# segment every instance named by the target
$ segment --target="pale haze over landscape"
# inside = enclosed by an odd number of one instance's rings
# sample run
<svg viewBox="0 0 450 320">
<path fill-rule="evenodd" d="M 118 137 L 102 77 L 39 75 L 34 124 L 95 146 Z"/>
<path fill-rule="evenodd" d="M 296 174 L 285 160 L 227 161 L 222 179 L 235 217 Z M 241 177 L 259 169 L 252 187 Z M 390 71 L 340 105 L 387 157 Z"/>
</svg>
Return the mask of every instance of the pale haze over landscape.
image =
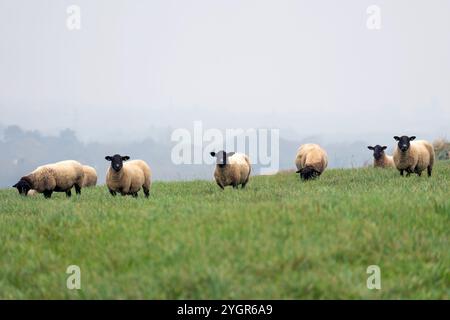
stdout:
<svg viewBox="0 0 450 320">
<path fill-rule="evenodd" d="M 272 1 L 80 1 L 0 1 L 0 124 L 4 127 L 16 124 L 24 130 L 37 130 L 47 135 L 56 135 L 65 128 L 71 128 L 82 142 L 116 142 L 139 141 L 149 138 L 157 139 L 176 128 L 192 129 L 194 120 L 202 120 L 205 128 L 279 128 L 282 138 L 299 141 L 308 137 L 320 137 L 321 141 L 338 143 L 358 141 L 394 145 L 392 135 L 411 134 L 430 140 L 450 136 L 450 3 L 446 0 L 416 1 Z M 81 8 L 81 30 L 70 31 L 66 26 L 67 7 L 74 4 Z M 381 8 L 381 30 L 369 30 L 366 25 L 368 7 L 375 4 Z"/>
<path fill-rule="evenodd" d="M 346 315 L 357 314 L 350 301 L 372 301 L 368 313 L 382 317 L 385 312 L 373 303 L 397 300 L 405 318 L 407 312 L 418 314 L 421 300 L 450 300 L 450 0 L 0 0 L 0 300 L 33 301 L 30 309 L 6 302 L 17 317 L 23 310 L 52 314 L 47 302 L 41 309 L 34 301 L 91 300 L 131 301 L 100 309 L 128 316 L 127 307 L 136 311 L 133 301 L 144 301 L 147 317 L 184 319 L 300 319 L 307 309 L 317 315 L 324 312 Z M 66 304 L 66 312 L 81 317 L 86 315 L 82 307 Z M 323 309 L 314 300 L 326 302 Z M 434 302 L 429 313 L 437 313 Z"/>
</svg>

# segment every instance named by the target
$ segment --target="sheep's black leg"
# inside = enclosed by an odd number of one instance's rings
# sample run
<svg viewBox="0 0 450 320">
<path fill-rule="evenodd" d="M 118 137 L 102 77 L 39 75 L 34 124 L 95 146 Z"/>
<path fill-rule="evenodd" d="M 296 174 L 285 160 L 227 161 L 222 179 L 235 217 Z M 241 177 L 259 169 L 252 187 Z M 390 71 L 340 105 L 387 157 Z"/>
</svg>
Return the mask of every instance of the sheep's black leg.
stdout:
<svg viewBox="0 0 450 320">
<path fill-rule="evenodd" d="M 75 190 L 77 195 L 80 195 L 81 193 L 81 187 L 79 185 L 75 184 L 74 187 L 75 185 Z"/>
<path fill-rule="evenodd" d="M 112 196 L 116 196 L 116 192 L 110 189 L 109 190 L 109 191 Z"/>
<path fill-rule="evenodd" d="M 72 193 L 71 195 L 71 190 L 70 189 L 65 192 L 67 197 L 71 197 Z"/>
<path fill-rule="evenodd" d="M 138 194 L 139 193 L 136 192 L 132 193 L 132 196 L 135 198 L 139 197 L 138 196 Z"/>
<path fill-rule="evenodd" d="M 245 188 L 245 187 L 249 180 L 249 177 L 247 177 L 247 178 L 243 184 L 242 185 L 242 189 Z"/>
<path fill-rule="evenodd" d="M 412 170 L 408 168 L 407 170 L 406 168 L 407 173 L 406 176 L 409 177 L 413 171 Z"/>
<path fill-rule="evenodd" d="M 145 188 L 143 188 L 144 193 L 146 198 L 148 198 L 149 197 L 150 193 L 149 189 Z"/>
<path fill-rule="evenodd" d="M 427 170 L 428 177 L 431 177 L 432 172 L 432 168 L 433 167 L 429 166 L 428 165 Z"/>
<path fill-rule="evenodd" d="M 403 176 L 404 176 L 404 170 L 400 170 L 400 175 Z"/>
<path fill-rule="evenodd" d="M 218 182 L 217 181 L 218 186 L 223 190 L 224 190 L 224 186 L 223 186 Z"/>
<path fill-rule="evenodd" d="M 421 172 L 419 171 L 417 171 L 416 174 L 420 177 L 421 176 Z"/>
<path fill-rule="evenodd" d="M 43 192 L 45 198 L 49 199 L 49 197 L 50 199 L 53 191 L 47 190 L 46 190 Z"/>
<path fill-rule="evenodd" d="M 238 188 L 238 184 L 233 184 L 233 188 L 236 189 Z"/>
</svg>

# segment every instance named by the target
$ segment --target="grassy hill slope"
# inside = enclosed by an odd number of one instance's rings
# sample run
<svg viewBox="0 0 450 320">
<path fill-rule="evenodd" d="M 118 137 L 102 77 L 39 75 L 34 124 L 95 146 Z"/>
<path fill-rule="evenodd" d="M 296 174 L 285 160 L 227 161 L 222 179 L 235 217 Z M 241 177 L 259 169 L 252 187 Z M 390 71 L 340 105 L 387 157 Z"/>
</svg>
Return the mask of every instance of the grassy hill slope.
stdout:
<svg viewBox="0 0 450 320">
<path fill-rule="evenodd" d="M 304 183 L 294 173 L 254 177 L 244 190 L 220 189 L 211 181 L 154 183 L 151 198 L 111 197 L 105 187 L 84 189 L 81 197 L 68 199 L 62 194 L 55 194 L 51 200 L 45 200 L 42 196 L 25 198 L 19 196 L 15 190 L 0 190 L 0 298 L 96 298 L 182 298 L 193 299 L 260 298 L 265 299 L 342 298 L 387 299 L 410 298 L 449 298 L 450 294 L 450 161 L 437 163 L 433 178 L 412 176 L 402 179 L 395 170 L 357 169 L 328 170 L 318 180 Z M 73 264 L 81 267 L 81 290 L 67 290 L 66 285 L 66 267 Z M 368 265 L 380 265 L 382 290 L 367 290 Z"/>
</svg>

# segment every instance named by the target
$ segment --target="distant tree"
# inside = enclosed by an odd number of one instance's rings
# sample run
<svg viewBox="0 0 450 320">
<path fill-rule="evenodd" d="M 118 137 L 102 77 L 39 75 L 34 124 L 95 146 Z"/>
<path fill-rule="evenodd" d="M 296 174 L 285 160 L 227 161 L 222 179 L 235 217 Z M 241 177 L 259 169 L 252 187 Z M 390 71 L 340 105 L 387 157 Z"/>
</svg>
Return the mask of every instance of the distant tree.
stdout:
<svg viewBox="0 0 450 320">
<path fill-rule="evenodd" d="M 35 139 L 40 140 L 42 137 L 41 133 L 37 130 L 33 130 L 31 131 L 27 131 L 26 134 L 27 136 Z"/>
<path fill-rule="evenodd" d="M 16 125 L 10 125 L 12 126 L 8 126 L 4 131 L 4 140 L 8 142 L 12 141 L 16 141 L 21 139 L 25 136 L 25 132 L 18 126 Z"/>
<path fill-rule="evenodd" d="M 71 144 L 74 143 L 78 143 L 78 140 L 76 136 L 76 132 L 74 130 L 67 128 L 61 131 L 60 132 L 59 137 L 61 141 L 62 142 Z"/>
</svg>

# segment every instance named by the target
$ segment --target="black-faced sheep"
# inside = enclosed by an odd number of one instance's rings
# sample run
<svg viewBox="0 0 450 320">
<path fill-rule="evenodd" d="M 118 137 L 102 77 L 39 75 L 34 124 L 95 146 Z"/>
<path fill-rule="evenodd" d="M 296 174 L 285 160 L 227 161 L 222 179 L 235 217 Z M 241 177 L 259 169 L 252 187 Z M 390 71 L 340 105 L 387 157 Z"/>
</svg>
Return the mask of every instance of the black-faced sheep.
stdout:
<svg viewBox="0 0 450 320">
<path fill-rule="evenodd" d="M 106 179 L 106 183 L 110 193 L 114 196 L 118 193 L 122 195 L 131 195 L 134 197 L 138 197 L 138 191 L 142 188 L 146 197 L 149 196 L 151 184 L 151 171 L 149 166 L 142 160 L 135 160 L 123 163 L 131 158 L 128 156 L 122 156 L 118 154 L 112 156 L 106 156 L 105 159 L 112 162 L 107 172 Z"/>
<path fill-rule="evenodd" d="M 377 145 L 375 146 L 368 146 L 368 150 L 373 150 L 373 154 L 374 160 L 373 166 L 376 168 L 395 168 L 395 163 L 394 165 L 393 157 L 385 154 L 385 150 L 387 149 L 387 146 L 383 146 Z"/>
<path fill-rule="evenodd" d="M 413 141 L 417 137 L 413 136 L 410 137 L 406 136 L 394 136 L 394 138 L 398 143 L 393 155 L 394 162 L 396 167 L 400 172 L 401 176 L 406 171 L 408 177 L 411 173 L 415 173 L 420 177 L 423 170 L 427 169 L 428 176 L 431 176 L 435 157 L 435 153 L 432 144 L 424 140 Z"/>
<path fill-rule="evenodd" d="M 39 193 L 43 193 L 46 198 L 50 198 L 53 192 L 65 192 L 68 197 L 70 197 L 72 187 L 75 187 L 76 193 L 81 195 L 81 191 L 84 175 L 82 166 L 79 162 L 71 160 L 63 161 L 38 167 L 38 168 L 29 174 L 21 178 L 13 187 L 17 188 L 20 194 L 25 195 L 32 189 Z"/>
<path fill-rule="evenodd" d="M 326 168 L 328 164 L 328 160 L 326 151 L 318 145 L 310 143 L 301 145 L 297 152 L 295 163 L 297 169 L 296 173 L 300 173 L 300 178 L 304 180 L 308 180 L 319 176 L 323 173 Z"/>
<path fill-rule="evenodd" d="M 92 167 L 87 165 L 83 165 L 84 176 L 83 183 L 82 187 L 89 187 L 96 186 L 97 182 L 97 174 L 96 170 Z"/>
<path fill-rule="evenodd" d="M 240 184 L 242 189 L 245 187 L 249 180 L 251 172 L 251 165 L 248 156 L 244 154 L 231 152 L 227 153 L 224 151 L 220 151 L 216 153 L 212 152 L 210 153 L 212 157 L 216 157 L 216 167 L 214 173 L 214 177 L 216 182 L 222 190 L 227 186 L 232 186 L 237 189 Z"/>
</svg>

